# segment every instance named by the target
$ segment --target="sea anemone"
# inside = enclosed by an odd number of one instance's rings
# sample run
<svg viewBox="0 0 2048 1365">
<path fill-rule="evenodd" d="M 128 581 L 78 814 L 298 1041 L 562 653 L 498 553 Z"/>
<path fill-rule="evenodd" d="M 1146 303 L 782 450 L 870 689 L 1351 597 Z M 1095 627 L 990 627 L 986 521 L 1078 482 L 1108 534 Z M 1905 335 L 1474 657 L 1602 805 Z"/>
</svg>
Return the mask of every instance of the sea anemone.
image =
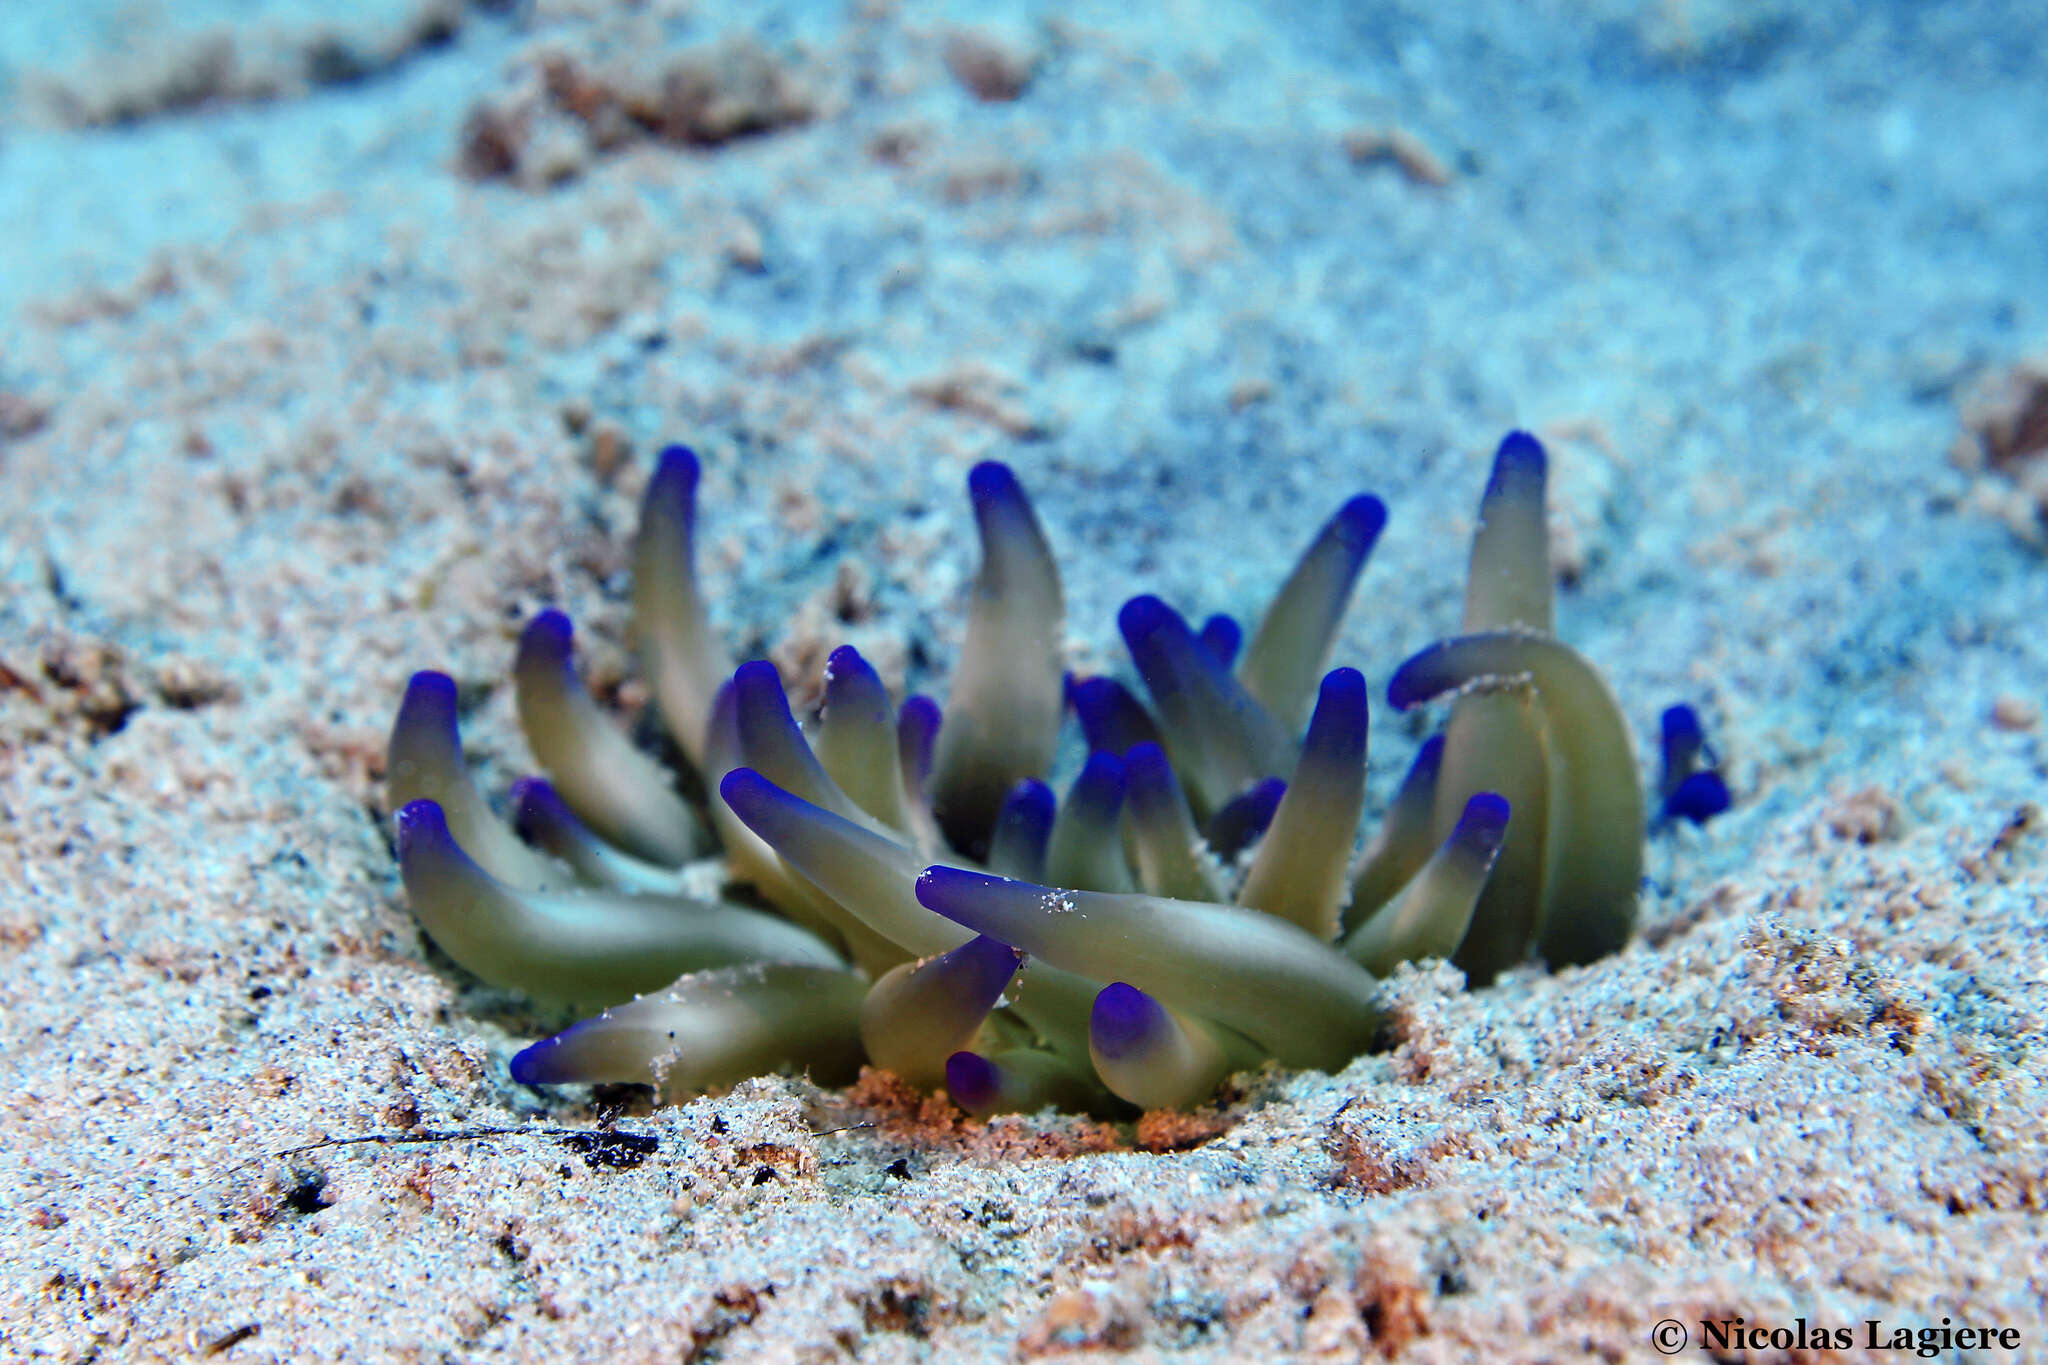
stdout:
<svg viewBox="0 0 2048 1365">
<path fill-rule="evenodd" d="M 651 697 L 692 772 L 683 779 L 634 746 L 579 681 L 567 617 L 543 611 L 525 627 L 514 668 L 519 721 L 546 776 L 513 789 L 514 830 L 492 813 L 465 769 L 449 678 L 415 674 L 392 732 L 389 779 L 406 894 L 428 935 L 476 976 L 535 996 L 611 1008 L 514 1056 L 511 1075 L 525 1084 L 629 1080 L 685 1095 L 786 1066 L 836 1084 L 868 1062 L 982 1114 L 1057 1105 L 1101 1111 L 1198 1103 L 1228 1074 L 1265 1062 L 1336 1070 L 1376 1041 L 1379 981 L 1404 961 L 1447 957 L 1479 983 L 1520 962 L 1583 963 L 1621 946 L 1633 926 L 1645 828 L 1644 797 L 1628 729 L 1613 695 L 1585 659 L 1553 637 L 1542 446 L 1519 431 L 1501 443 L 1479 514 L 1462 634 L 1410 657 L 1387 685 L 1396 710 L 1454 697 L 1445 731 L 1425 742 L 1361 858 L 1352 854 L 1365 799 L 1368 686 L 1355 668 L 1324 670 L 1345 609 L 1387 516 L 1378 498 L 1354 497 L 1321 529 L 1249 638 L 1227 617 L 1195 627 L 1155 596 L 1127 602 L 1117 622 L 1150 705 L 1114 678 L 1069 679 L 1062 670 L 1063 594 L 1054 558 L 1026 494 L 1005 465 L 977 465 L 967 481 L 983 552 L 960 663 L 944 713 L 923 696 L 894 705 L 872 667 L 850 646 L 828 659 L 821 711 L 806 734 L 770 663 L 732 664 L 711 628 L 693 565 L 699 462 L 682 446 L 667 449 L 647 489 L 635 555 L 635 621 Z M 1047 785 L 1065 713 L 1076 714 L 1090 754 L 1060 800 Z"/>
</svg>

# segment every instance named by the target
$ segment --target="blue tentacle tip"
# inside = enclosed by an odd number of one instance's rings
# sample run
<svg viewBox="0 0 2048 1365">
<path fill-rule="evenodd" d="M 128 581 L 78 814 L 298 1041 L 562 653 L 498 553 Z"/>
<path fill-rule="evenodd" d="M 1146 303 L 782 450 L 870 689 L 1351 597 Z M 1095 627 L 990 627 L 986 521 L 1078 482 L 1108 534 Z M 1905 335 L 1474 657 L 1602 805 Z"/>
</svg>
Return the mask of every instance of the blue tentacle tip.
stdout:
<svg viewBox="0 0 2048 1365">
<path fill-rule="evenodd" d="M 1660 717 L 1660 743 L 1663 765 L 1659 786 L 1662 797 L 1659 824 L 1682 818 L 1700 826 L 1730 808 L 1733 799 L 1719 770 L 1719 759 L 1707 742 L 1703 725 L 1694 707 L 1680 703 L 1666 709 Z"/>
<path fill-rule="evenodd" d="M 1355 555 L 1362 559 L 1370 550 L 1384 529 L 1388 516 L 1384 502 L 1373 494 L 1360 494 L 1347 501 L 1337 514 L 1336 521 L 1345 546 Z"/>
<path fill-rule="evenodd" d="M 1704 825 L 1711 818 L 1727 811 L 1732 806 L 1732 796 L 1719 772 L 1709 769 L 1692 773 L 1681 781 L 1664 800 L 1663 811 L 1666 819 L 1685 819 L 1696 825 Z"/>
<path fill-rule="evenodd" d="M 1210 616 L 1203 622 L 1198 635 L 1199 642 L 1221 666 L 1227 668 L 1233 665 L 1242 644 L 1243 635 L 1242 628 L 1236 620 L 1228 615 L 1219 613 Z"/>
<path fill-rule="evenodd" d="M 1104 987 L 1096 996 L 1091 1012 L 1090 1033 L 1092 1045 L 1106 1057 L 1120 1059 L 1156 1042 L 1171 1025 L 1163 1007 L 1145 992 L 1126 983 L 1117 982 Z"/>
<path fill-rule="evenodd" d="M 570 617 L 560 609 L 548 608 L 535 615 L 523 630 L 520 645 L 522 651 L 530 651 L 542 657 L 567 659 L 571 651 L 573 639 L 573 625 Z"/>
<path fill-rule="evenodd" d="M 949 1056 L 945 1065 L 946 1088 L 953 1100 L 963 1108 L 972 1111 L 987 1109 L 997 1101 L 1001 1088 L 1000 1073 L 992 1062 L 976 1053 L 962 1050 Z"/>
<path fill-rule="evenodd" d="M 661 449 L 653 479 L 664 485 L 676 484 L 686 493 L 694 488 L 701 475 L 701 464 L 698 457 L 690 447 L 682 444 L 671 444 Z"/>
</svg>

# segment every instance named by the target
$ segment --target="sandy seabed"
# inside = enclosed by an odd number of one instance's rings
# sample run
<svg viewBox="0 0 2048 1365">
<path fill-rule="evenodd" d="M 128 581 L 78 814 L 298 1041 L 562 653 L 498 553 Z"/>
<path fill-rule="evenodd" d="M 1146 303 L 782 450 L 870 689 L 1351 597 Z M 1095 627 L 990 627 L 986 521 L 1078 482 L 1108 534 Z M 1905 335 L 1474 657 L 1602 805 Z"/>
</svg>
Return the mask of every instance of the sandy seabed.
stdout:
<svg viewBox="0 0 2048 1365">
<path fill-rule="evenodd" d="M 975 6 L 412 3 L 125 4 L 94 1 L 0 15 L 0 1356 L 28 1361 L 1004 1360 L 1074 1351 L 1199 1359 L 1647 1360 L 1682 1327 L 1689 1359 L 1891 1361 L 1895 1329 L 1994 1328 L 2018 1346 L 1931 1345 L 1943 1360 L 2048 1359 L 2048 1113 L 2041 716 L 2048 584 L 2029 462 L 1968 425 L 2009 381 L 2006 432 L 2025 435 L 2028 387 L 1999 377 L 2048 346 L 2047 44 L 2034 5 L 1590 0 L 1354 5 Z M 1393 979 L 1387 1047 L 1336 1074 L 1244 1075 L 1204 1111 L 1125 1126 L 1051 1114 L 978 1123 L 873 1074 L 849 1092 L 771 1077 L 689 1104 L 515 1087 L 505 1059 L 556 1020 L 479 986 L 421 939 L 397 885 L 380 782 L 384 733 L 411 670 L 444 667 L 463 684 L 470 754 L 495 792 L 528 764 L 504 682 L 518 624 L 545 604 L 571 610 L 594 686 L 630 711 L 643 703 L 626 632 L 627 541 L 654 449 L 679 438 L 701 450 L 713 613 L 738 654 L 773 656 L 798 688 L 848 638 L 898 687 L 943 687 L 974 557 L 961 480 L 976 459 L 1009 460 L 1033 492 L 1068 579 L 1071 665 L 1114 667 L 1116 605 L 1151 590 L 1194 612 L 1255 610 L 1318 521 L 1360 488 L 1392 510 L 1337 655 L 1373 680 L 1455 624 L 1473 506 L 1494 440 L 1521 424 L 1551 443 L 1563 634 L 1607 671 L 1643 738 L 1671 701 L 1701 707 L 1736 794 L 1731 814 L 1657 837 L 1636 941 L 1595 966 L 1468 991 L 1448 967 Z M 1422 733 L 1381 707 L 1372 770 L 1378 806 Z"/>
</svg>

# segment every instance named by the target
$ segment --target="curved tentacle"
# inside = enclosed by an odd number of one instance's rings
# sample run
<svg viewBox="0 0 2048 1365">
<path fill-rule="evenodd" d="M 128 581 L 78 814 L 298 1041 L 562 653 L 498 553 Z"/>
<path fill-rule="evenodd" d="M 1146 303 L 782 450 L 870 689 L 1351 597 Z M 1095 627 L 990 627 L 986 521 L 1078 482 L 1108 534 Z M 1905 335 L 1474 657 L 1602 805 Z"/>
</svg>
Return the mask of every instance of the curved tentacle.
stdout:
<svg viewBox="0 0 2048 1365">
<path fill-rule="evenodd" d="M 1433 852 L 1431 822 L 1444 742 L 1441 735 L 1430 737 L 1419 749 L 1379 827 L 1365 849 L 1352 882 L 1350 900 L 1344 911 L 1344 929 L 1348 932 L 1392 898 L 1426 863 Z"/>
<path fill-rule="evenodd" d="M 386 792 L 393 811 L 423 799 L 439 805 L 456 841 L 499 881 L 524 890 L 556 889 L 574 883 L 567 870 L 519 840 L 492 812 L 470 774 L 462 752 L 458 728 L 456 684 L 446 673 L 420 670 L 410 677 L 388 742 Z"/>
<path fill-rule="evenodd" d="M 533 775 L 516 779 L 509 794 L 514 825 L 522 839 L 565 863 L 587 884 L 616 891 L 673 895 L 683 893 L 683 871 L 642 860 L 603 841 L 573 812 L 547 780 Z"/>
<path fill-rule="evenodd" d="M 644 494 L 634 550 L 633 615 L 640 638 L 642 662 L 657 708 L 669 732 L 694 765 L 703 769 L 707 726 L 715 694 L 733 669 L 730 658 L 710 623 L 695 570 L 695 505 L 701 470 L 697 456 L 685 446 L 671 445 L 663 451 Z"/>
<path fill-rule="evenodd" d="M 579 1001 L 609 1001 L 653 987 L 683 972 L 753 961 L 773 961 L 837 968 L 841 959 L 815 935 L 780 917 L 732 906 L 661 897 L 589 891 L 526 892 L 496 881 L 455 844 L 439 805 L 423 799 L 409 805 L 396 817 L 399 862 L 409 901 L 424 930 L 456 961 L 487 981 L 542 996 Z"/>
<path fill-rule="evenodd" d="M 1326 675 L 1298 763 L 1238 898 L 1239 904 L 1286 918 L 1325 943 L 1335 937 L 1347 888 L 1346 880 L 1355 832 L 1364 800 L 1368 716 L 1365 681 L 1357 669 L 1339 668 Z"/>
<path fill-rule="evenodd" d="M 1146 896 L 1057 890 L 953 868 L 931 866 L 917 881 L 918 900 L 945 917 L 1075 973 L 1125 981 L 1192 1015 L 1215 1020 L 1246 1035 L 1288 1065 L 1338 1069 L 1369 1045 L 1379 1020 L 1374 979 L 1356 964 L 1286 921 L 1256 911 Z"/>
<path fill-rule="evenodd" d="M 951 952 L 894 968 L 877 981 L 861 1007 L 860 1028 L 870 1062 L 921 1088 L 932 1089 L 943 1083 L 947 1057 L 971 1046 L 1020 966 L 1016 951 L 985 936 L 978 936 Z"/>
<path fill-rule="evenodd" d="M 1181 1108 L 1202 1101 L 1229 1074 L 1256 1064 L 1260 1054 L 1254 1045 L 1222 1028 L 1169 1010 L 1156 999 L 1127 983 L 1117 982 L 1105 987 L 1095 999 L 1090 1018 L 1090 1053 L 1098 1075 L 1113 1094 L 1146 1110 Z"/>
<path fill-rule="evenodd" d="M 1157 597 L 1147 595 L 1131 599 L 1119 612 L 1119 627 L 1135 665 L 1158 711 L 1164 743 L 1200 817 L 1207 817 L 1262 779 L 1280 776 L 1294 765 L 1294 747 L 1275 721 L 1197 639 L 1180 615 Z"/>
<path fill-rule="evenodd" d="M 1246 692 L 1258 700 L 1284 730 L 1294 733 L 1316 687 L 1364 564 L 1385 525 L 1388 513 L 1380 499 L 1368 494 L 1351 498 L 1321 529 L 1274 598 L 1235 670 Z"/>
<path fill-rule="evenodd" d="M 1509 804 L 1496 794 L 1483 793 L 1471 799 L 1452 834 L 1403 890 L 1358 926 L 1343 943 L 1345 953 L 1377 976 L 1386 977 L 1401 963 L 1431 957 L 1449 959 L 1465 939 L 1480 893 L 1493 869 L 1509 819 Z"/>
<path fill-rule="evenodd" d="M 636 998 L 526 1048 L 511 1060 L 511 1078 L 524 1085 L 615 1082 L 654 1084 L 666 1095 L 681 1097 L 734 1084 L 746 1078 L 785 1068 L 804 1069 L 821 1085 L 851 1082 L 862 1062 L 857 1018 L 867 983 L 843 970 L 788 964 L 755 964 L 685 975 L 664 989 Z"/>
<path fill-rule="evenodd" d="M 1064 701 L 1062 656 L 1064 605 L 1058 569 L 1029 500 L 1008 466 L 987 461 L 971 470 L 968 484 L 982 546 L 982 560 L 972 596 L 967 633 L 938 739 L 930 790 L 934 815 L 951 846 L 979 857 L 1007 792 L 1021 779 L 1046 777 L 1050 768 Z"/>
<path fill-rule="evenodd" d="M 1552 966 L 1585 963 L 1622 946 L 1633 928 L 1642 869 L 1645 800 L 1628 727 L 1617 700 L 1593 666 L 1573 649 L 1547 636 L 1507 630 L 1456 638 L 1428 648 L 1404 663 L 1389 684 L 1390 702 L 1401 710 L 1460 688 L 1484 684 L 1490 679 L 1525 675 L 1532 681 L 1543 718 L 1543 741 L 1552 758 L 1548 787 L 1545 896 L 1537 922 L 1537 949 Z"/>
<path fill-rule="evenodd" d="M 587 692 L 572 663 L 572 625 L 565 614 L 550 609 L 533 617 L 522 634 L 514 667 L 515 691 L 521 727 L 540 765 L 548 772 L 564 799 L 600 836 L 637 857 L 666 866 L 676 867 L 707 848 L 705 833 L 695 812 L 674 792 L 668 773 L 632 743 Z"/>
<path fill-rule="evenodd" d="M 743 768 L 727 774 L 720 784 L 720 795 L 741 821 L 802 875 L 873 932 L 915 957 L 949 952 L 973 936 L 958 925 L 923 908 L 913 892 L 920 865 L 912 850 L 785 790 L 757 772 Z"/>
</svg>

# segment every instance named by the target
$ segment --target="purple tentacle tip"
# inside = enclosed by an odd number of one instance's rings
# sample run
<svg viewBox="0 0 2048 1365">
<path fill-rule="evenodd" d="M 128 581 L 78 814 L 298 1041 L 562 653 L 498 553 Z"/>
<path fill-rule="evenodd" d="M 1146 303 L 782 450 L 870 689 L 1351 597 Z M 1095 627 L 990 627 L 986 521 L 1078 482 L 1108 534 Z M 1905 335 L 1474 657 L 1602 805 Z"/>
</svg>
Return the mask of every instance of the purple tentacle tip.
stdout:
<svg viewBox="0 0 2048 1365">
<path fill-rule="evenodd" d="M 1518 477 L 1529 476 L 1542 477 L 1547 469 L 1547 454 L 1539 440 L 1527 431 L 1516 429 L 1505 436 L 1496 451 L 1493 475 L 1489 485 L 1489 495 L 1505 476 Z"/>
<path fill-rule="evenodd" d="M 929 774 L 932 766 L 935 742 L 942 720 L 940 708 L 932 698 L 921 694 L 915 694 L 906 698 L 899 711 L 897 725 L 898 733 L 899 761 L 908 780 L 915 786 L 921 786 Z"/>
<path fill-rule="evenodd" d="M 570 656 L 573 638 L 573 625 L 568 615 L 557 609 L 549 608 L 532 617 L 522 633 L 520 647 L 521 653 L 559 660 L 566 663 Z"/>
<path fill-rule="evenodd" d="M 993 1006 L 1021 965 L 1021 958 L 1014 949 L 986 935 L 977 935 L 974 939 L 945 955 L 948 963 L 962 969 L 960 980 L 972 996 Z"/>
<path fill-rule="evenodd" d="M 1224 860 L 1231 859 L 1263 835 L 1270 824 L 1285 794 L 1287 784 L 1279 778 L 1269 778 L 1260 782 L 1226 804 L 1211 819 L 1206 837 L 1213 851 Z"/>
<path fill-rule="evenodd" d="M 688 446 L 672 444 L 661 450 L 649 489 L 649 500 L 672 499 L 678 502 L 686 515 L 693 510 L 695 492 L 701 476 L 701 466 L 698 457 Z"/>
<path fill-rule="evenodd" d="M 1362 674 L 1354 668 L 1340 667 L 1325 674 L 1304 743 L 1304 752 L 1330 761 L 1356 763 L 1364 751 L 1368 726 L 1367 688 Z"/>
<path fill-rule="evenodd" d="M 401 707 L 403 711 L 410 711 L 416 707 L 433 707 L 438 710 L 443 709 L 452 715 L 457 701 L 457 687 L 452 677 L 442 671 L 422 670 L 413 674 L 408 681 Z"/>
<path fill-rule="evenodd" d="M 1444 683 L 1439 664 L 1448 643 L 1440 641 L 1424 648 L 1408 658 L 1397 668 L 1387 684 L 1387 696 L 1390 707 L 1396 711 L 1407 711 L 1430 700 L 1444 691 Z"/>
<path fill-rule="evenodd" d="M 445 746 L 459 753 L 457 684 L 446 674 L 436 671 L 421 671 L 413 674 L 409 680 L 394 723 L 393 738 L 395 744 L 406 741 L 431 746 Z"/>
<path fill-rule="evenodd" d="M 1085 728 L 1090 724 L 1090 711 L 1105 709 L 1107 690 L 1118 686 L 1113 680 L 1101 677 L 1077 679 L 1070 672 L 1064 680 L 1063 691 L 1065 702 L 1077 712 Z"/>
<path fill-rule="evenodd" d="M 917 898 L 924 907 L 970 928 L 974 927 L 958 913 L 971 904 L 975 897 L 991 889 L 1009 884 L 1008 879 L 942 865 L 935 865 L 923 869 L 913 889 Z"/>
<path fill-rule="evenodd" d="M 1501 843 L 1511 815 L 1510 803 L 1499 794 L 1482 792 L 1469 799 L 1451 836 L 1452 840 L 1461 846 L 1490 855 Z"/>
<path fill-rule="evenodd" d="M 1094 1048 L 1108 1059 L 1119 1060 L 1155 1041 L 1170 1022 L 1164 1007 L 1143 991 L 1129 984 L 1118 982 L 1106 986 L 1096 996 L 1090 1017 L 1090 1039 Z"/>
<path fill-rule="evenodd" d="M 1056 798 L 1048 785 L 1035 779 L 1023 779 L 1011 788 L 999 813 L 991 834 L 987 863 L 992 869 L 1006 875 L 1041 881 L 1056 815 Z"/>
<path fill-rule="evenodd" d="M 1696 747 L 1704 742 L 1703 728 L 1696 710 L 1690 705 L 1681 703 L 1668 708 L 1660 715 L 1660 730 L 1664 749 L 1668 754 L 1674 747 L 1689 744 Z"/>
<path fill-rule="evenodd" d="M 739 818 L 751 828 L 761 814 L 788 797 L 787 793 L 753 769 L 742 767 L 729 771 L 719 782 L 719 795 Z"/>
<path fill-rule="evenodd" d="M 1122 759 L 1106 751 L 1097 751 L 1089 756 L 1068 792 L 1068 804 L 1105 820 L 1112 818 L 1120 808 L 1125 794 L 1125 765 Z"/>
<path fill-rule="evenodd" d="M 1682 818 L 1702 826 L 1711 818 L 1728 810 L 1732 804 L 1732 796 L 1719 772 L 1710 769 L 1693 773 L 1680 782 L 1666 799 L 1663 808 L 1666 818 Z"/>
<path fill-rule="evenodd" d="M 747 765 L 764 769 L 779 782 L 801 786 L 816 769 L 816 761 L 791 711 L 777 668 L 766 660 L 743 663 L 733 674 L 732 682 L 742 757 Z"/>
<path fill-rule="evenodd" d="M 778 670 L 770 660 L 754 660 L 740 664 L 733 675 L 733 684 L 742 706 L 758 704 L 772 695 L 781 698 L 786 709 L 786 699 Z"/>
<path fill-rule="evenodd" d="M 1204 620 L 1198 635 L 1199 642 L 1221 666 L 1228 668 L 1234 663 L 1242 644 L 1243 633 L 1240 625 L 1235 619 L 1225 614 L 1217 613 Z"/>
<path fill-rule="evenodd" d="M 1183 617 L 1156 596 L 1146 595 L 1130 599 L 1119 612 L 1118 624 L 1135 667 L 1156 702 L 1170 710 L 1172 698 L 1189 693 L 1201 693 L 1210 685 L 1228 688 L 1228 671 L 1199 643 Z"/>
<path fill-rule="evenodd" d="M 1667 794 L 1705 761 L 1709 767 L 1712 761 L 1707 747 L 1703 726 L 1697 713 L 1691 705 L 1679 704 L 1666 709 L 1660 717 L 1660 744 L 1664 768 L 1662 785 Z"/>
<path fill-rule="evenodd" d="M 430 799 L 420 799 L 409 803 L 398 812 L 395 818 L 397 852 L 402 863 L 412 850 L 447 844 L 451 838 L 443 810 L 438 803 Z"/>
<path fill-rule="evenodd" d="M 976 1053 L 963 1050 L 949 1056 L 945 1065 L 946 1089 L 958 1105 L 970 1111 L 986 1109 L 995 1104 L 1000 1093 L 1000 1074 L 992 1062 Z"/>
<path fill-rule="evenodd" d="M 549 1061 L 560 1045 L 561 1035 L 555 1035 L 535 1042 L 522 1049 L 510 1059 L 508 1066 L 511 1079 L 517 1084 L 533 1086 L 552 1083 Z"/>
<path fill-rule="evenodd" d="M 551 783 L 539 776 L 523 776 L 512 784 L 509 799 L 516 831 L 523 837 L 533 842 L 540 833 L 549 829 L 578 829 L 582 823 L 561 798 Z"/>
<path fill-rule="evenodd" d="M 1119 629 L 1134 656 L 1160 632 L 1178 627 L 1182 633 L 1187 629 L 1184 620 L 1160 598 L 1149 594 L 1129 599 L 1120 610 L 1118 618 Z"/>
<path fill-rule="evenodd" d="M 699 458 L 691 448 L 678 442 L 664 446 L 659 455 L 657 477 L 670 478 L 686 478 L 694 482 L 698 477 L 701 469 Z"/>
<path fill-rule="evenodd" d="M 1337 514 L 1336 520 L 1345 548 L 1360 559 L 1368 554 L 1387 524 L 1387 510 L 1383 501 L 1372 494 L 1360 494 L 1347 501 Z"/>
<path fill-rule="evenodd" d="M 899 724 L 915 731 L 934 735 L 939 727 L 941 717 L 940 708 L 934 699 L 924 694 L 914 694 L 904 699 L 899 718 Z"/>
<path fill-rule="evenodd" d="M 852 645 L 841 645 L 828 656 L 825 672 L 825 705 L 828 710 L 836 706 L 861 710 L 872 723 L 888 724 L 888 700 L 885 686 L 875 670 Z"/>
<path fill-rule="evenodd" d="M 1016 829 L 1020 834 L 1028 832 L 1041 843 L 1050 829 L 1056 814 L 1056 798 L 1051 788 L 1040 780 L 1027 778 L 1016 783 L 1006 797 L 997 822 L 998 831 Z"/>
<path fill-rule="evenodd" d="M 1149 809 L 1170 799 L 1179 799 L 1179 783 L 1162 748 L 1157 743 L 1144 743 L 1133 747 L 1124 757 L 1126 787 L 1133 805 Z"/>
<path fill-rule="evenodd" d="M 1072 682 L 1067 693 L 1090 749 L 1122 754 L 1135 745 L 1155 737 L 1155 727 L 1139 702 L 1122 684 L 1108 677 L 1095 677 Z"/>
<path fill-rule="evenodd" d="M 1009 466 L 999 461 L 984 461 L 974 466 L 968 475 L 968 488 L 970 499 L 977 510 L 985 510 L 999 504 L 1021 502 L 1024 497 L 1021 485 Z"/>
<path fill-rule="evenodd" d="M 1659 718 L 1663 768 L 1659 785 L 1663 796 L 1660 818 L 1664 821 L 1682 818 L 1700 826 L 1732 805 L 1731 795 L 1716 766 L 1716 757 L 1707 743 L 1698 713 L 1690 705 L 1680 704 L 1666 709 Z"/>
</svg>

